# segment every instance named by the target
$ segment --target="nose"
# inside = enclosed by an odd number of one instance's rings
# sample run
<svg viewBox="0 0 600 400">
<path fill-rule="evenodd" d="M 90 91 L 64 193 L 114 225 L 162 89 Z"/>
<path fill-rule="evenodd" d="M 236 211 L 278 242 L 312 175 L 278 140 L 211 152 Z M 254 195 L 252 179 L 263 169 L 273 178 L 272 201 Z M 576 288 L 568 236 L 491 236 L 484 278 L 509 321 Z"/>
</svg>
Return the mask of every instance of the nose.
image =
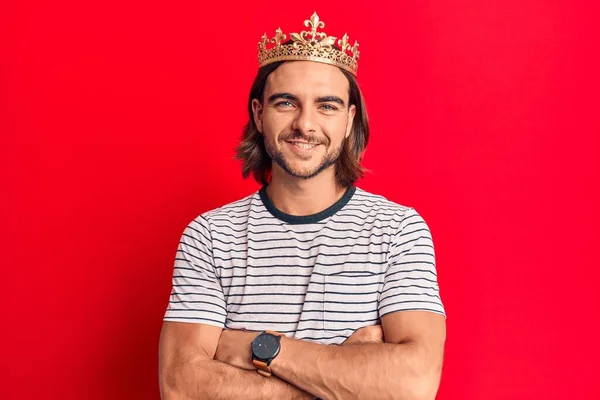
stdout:
<svg viewBox="0 0 600 400">
<path fill-rule="evenodd" d="M 300 132 L 305 135 L 311 134 L 315 132 L 316 122 L 316 110 L 314 110 L 310 107 L 303 107 L 298 110 L 297 116 L 293 122 L 292 128 Z"/>
</svg>

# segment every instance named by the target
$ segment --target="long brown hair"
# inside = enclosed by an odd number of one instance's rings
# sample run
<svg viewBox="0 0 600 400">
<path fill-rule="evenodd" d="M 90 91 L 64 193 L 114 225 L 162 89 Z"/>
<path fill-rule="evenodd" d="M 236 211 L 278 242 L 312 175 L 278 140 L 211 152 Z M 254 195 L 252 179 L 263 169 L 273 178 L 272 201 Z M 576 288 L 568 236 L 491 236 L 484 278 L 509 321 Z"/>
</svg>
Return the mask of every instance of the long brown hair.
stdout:
<svg viewBox="0 0 600 400">
<path fill-rule="evenodd" d="M 270 180 L 272 165 L 272 161 L 266 150 L 263 136 L 259 131 L 254 121 L 252 103 L 253 99 L 258 99 L 262 105 L 264 92 L 268 76 L 284 62 L 276 62 L 265 66 L 259 69 L 251 88 L 248 104 L 249 122 L 244 128 L 242 140 L 236 150 L 236 158 L 242 161 L 242 175 L 246 179 L 251 173 L 259 184 L 267 185 Z M 365 174 L 365 170 L 360 163 L 369 140 L 369 127 L 367 113 L 362 93 L 354 76 L 343 69 L 340 69 L 349 81 L 349 105 L 355 105 L 356 109 L 351 133 L 345 143 L 338 160 L 335 165 L 335 174 L 337 183 L 342 187 L 349 187 Z"/>
</svg>

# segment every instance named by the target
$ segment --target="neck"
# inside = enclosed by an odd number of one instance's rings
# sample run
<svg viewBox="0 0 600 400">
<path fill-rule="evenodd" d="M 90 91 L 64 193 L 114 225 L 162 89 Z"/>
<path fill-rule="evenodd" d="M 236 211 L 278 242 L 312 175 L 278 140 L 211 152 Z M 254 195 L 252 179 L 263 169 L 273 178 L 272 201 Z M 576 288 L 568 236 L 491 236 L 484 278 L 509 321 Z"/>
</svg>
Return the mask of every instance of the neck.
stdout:
<svg viewBox="0 0 600 400">
<path fill-rule="evenodd" d="M 335 177 L 335 166 L 331 166 L 316 176 L 310 179 L 295 178 L 291 177 L 281 170 L 274 168 L 271 181 L 266 189 L 267 195 L 275 207 L 286 214 L 298 216 L 303 216 L 315 214 L 324 210 L 336 203 L 344 194 L 347 188 L 339 186 L 336 182 Z"/>
</svg>

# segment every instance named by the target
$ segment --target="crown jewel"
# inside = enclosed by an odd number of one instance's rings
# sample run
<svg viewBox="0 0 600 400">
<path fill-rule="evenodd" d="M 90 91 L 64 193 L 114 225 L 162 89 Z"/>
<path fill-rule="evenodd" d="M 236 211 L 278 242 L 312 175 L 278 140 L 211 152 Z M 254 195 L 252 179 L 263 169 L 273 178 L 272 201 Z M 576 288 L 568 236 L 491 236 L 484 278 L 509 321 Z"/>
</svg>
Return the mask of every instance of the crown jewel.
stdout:
<svg viewBox="0 0 600 400">
<path fill-rule="evenodd" d="M 329 36 L 324 32 L 318 32 L 317 29 L 323 29 L 325 25 L 314 12 L 309 20 L 304 20 L 304 25 L 311 28 L 310 31 L 301 31 L 301 33 L 290 33 L 290 40 L 286 41 L 287 35 L 282 32 L 281 28 L 277 28 L 275 37 L 268 39 L 266 32 L 258 44 L 258 59 L 260 67 L 279 61 L 302 60 L 320 62 L 337 66 L 355 75 L 357 71 L 359 57 L 358 44 L 355 40 L 354 45 L 350 45 L 348 35 L 344 34 L 342 38 L 337 41 L 337 37 Z"/>
</svg>

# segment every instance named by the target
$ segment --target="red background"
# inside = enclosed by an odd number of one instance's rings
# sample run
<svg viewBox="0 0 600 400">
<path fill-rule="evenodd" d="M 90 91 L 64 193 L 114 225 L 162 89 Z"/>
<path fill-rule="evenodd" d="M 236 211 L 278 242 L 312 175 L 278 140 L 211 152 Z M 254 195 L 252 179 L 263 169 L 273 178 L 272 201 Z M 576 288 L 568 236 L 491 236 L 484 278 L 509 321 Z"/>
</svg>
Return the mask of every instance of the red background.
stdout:
<svg viewBox="0 0 600 400">
<path fill-rule="evenodd" d="M 297 32 L 316 7 L 329 34 L 359 39 L 361 54 L 359 73 L 372 124 L 372 137 L 364 164 L 373 172 L 358 185 L 416 209 L 427 219 L 435 238 L 441 294 L 448 312 L 447 351 L 439 399 L 587 399 L 596 397 L 600 330 L 597 322 L 599 273 L 596 254 L 599 198 L 598 17 L 592 1 L 454 1 L 327 3 L 323 4 L 259 2 L 205 6 L 196 1 L 151 4 L 146 2 L 23 1 L 2 2 L 0 9 L 0 229 L 1 298 L 2 306 L 0 393 L 1 399 L 158 399 L 157 340 L 170 289 L 170 277 L 178 239 L 186 224 L 200 213 L 251 193 L 258 185 L 241 179 L 239 165 L 231 159 L 246 118 L 246 99 L 256 68 L 256 44 L 265 30 L 272 36 L 277 27 Z"/>
</svg>

